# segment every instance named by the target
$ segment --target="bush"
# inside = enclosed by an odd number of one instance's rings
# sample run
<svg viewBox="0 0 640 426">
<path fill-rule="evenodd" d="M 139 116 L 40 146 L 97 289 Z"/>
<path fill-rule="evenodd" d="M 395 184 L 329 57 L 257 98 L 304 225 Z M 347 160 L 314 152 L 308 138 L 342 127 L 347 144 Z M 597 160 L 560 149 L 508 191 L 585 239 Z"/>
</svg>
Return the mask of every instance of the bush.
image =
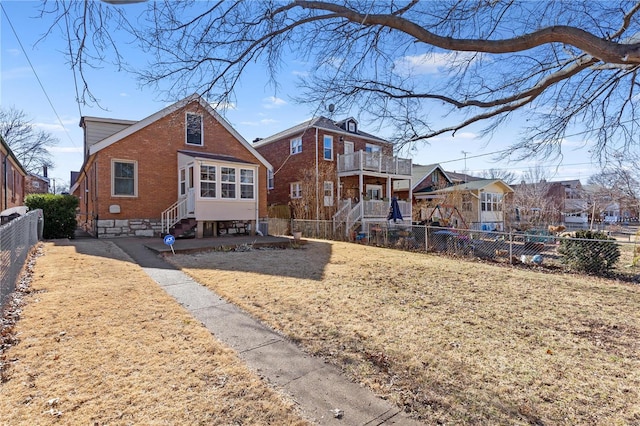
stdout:
<svg viewBox="0 0 640 426">
<path fill-rule="evenodd" d="M 573 270 L 594 274 L 601 274 L 611 270 L 619 259 L 620 255 L 620 250 L 614 239 L 609 237 L 602 232 L 587 230 L 580 230 L 575 232 L 575 237 L 561 240 L 558 250 L 558 253 L 562 255 L 562 262 L 568 266 Z"/>
<path fill-rule="evenodd" d="M 79 205 L 79 201 L 76 197 L 69 195 L 39 194 L 30 194 L 25 199 L 25 204 L 31 210 L 38 209 L 42 209 L 44 218 L 43 239 L 67 238 L 74 238 L 74 234 L 76 227 L 76 209 Z"/>
</svg>

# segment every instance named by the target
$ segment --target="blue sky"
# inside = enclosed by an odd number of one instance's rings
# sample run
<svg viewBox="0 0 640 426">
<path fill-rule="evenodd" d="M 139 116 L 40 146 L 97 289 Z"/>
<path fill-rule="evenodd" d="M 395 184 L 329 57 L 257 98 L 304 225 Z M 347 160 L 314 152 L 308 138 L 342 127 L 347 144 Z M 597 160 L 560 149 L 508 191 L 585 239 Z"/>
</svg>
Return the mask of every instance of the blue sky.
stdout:
<svg viewBox="0 0 640 426">
<path fill-rule="evenodd" d="M 60 140 L 52 150 L 55 166 L 48 175 L 60 183 L 68 183 L 71 170 L 79 170 L 82 164 L 82 131 L 78 125 L 81 115 L 137 120 L 142 119 L 165 107 L 168 103 L 160 100 L 161 96 L 150 88 L 140 88 L 133 76 L 107 65 L 91 72 L 89 83 L 104 109 L 95 106 L 77 105 L 73 74 L 63 53 L 66 46 L 65 41 L 56 33 L 35 44 L 50 26 L 49 20 L 37 17 L 39 1 L 3 1 L 2 5 L 7 14 L 2 14 L 0 40 L 0 103 L 3 108 L 14 107 L 24 111 L 38 128 L 48 131 Z M 519 173 L 537 165 L 543 165 L 550 179 L 581 179 L 584 184 L 596 168 L 590 164 L 589 155 L 582 139 L 565 140 L 564 159 L 543 163 L 533 160 L 518 163 L 494 162 L 492 153 L 506 148 L 517 136 L 507 127 L 503 127 L 489 140 L 480 140 L 474 132 L 481 130 L 472 128 L 457 133 L 455 137 L 439 137 L 409 153 L 404 151 L 399 156 L 412 158 L 418 164 L 441 163 L 446 170 L 461 172 L 465 169 L 472 174 L 491 168 Z M 281 71 L 279 82 L 281 86 L 277 93 L 269 86 L 264 70 L 257 66 L 249 71 L 240 82 L 235 103 L 224 113 L 225 117 L 244 138 L 250 142 L 257 137 L 266 137 L 306 120 L 315 114 L 329 115 L 328 111 L 316 110 L 313 106 L 296 104 L 290 99 L 297 94 L 294 82 L 299 74 L 306 72 L 305 64 L 292 59 L 288 68 Z M 423 73 L 426 79 L 438 67 L 436 62 L 427 63 L 408 57 L 407 61 L 424 67 Z M 17 33 L 17 39 L 7 20 L 7 15 Z M 336 113 L 335 119 L 346 118 Z M 382 138 L 388 135 L 377 133 Z"/>
</svg>

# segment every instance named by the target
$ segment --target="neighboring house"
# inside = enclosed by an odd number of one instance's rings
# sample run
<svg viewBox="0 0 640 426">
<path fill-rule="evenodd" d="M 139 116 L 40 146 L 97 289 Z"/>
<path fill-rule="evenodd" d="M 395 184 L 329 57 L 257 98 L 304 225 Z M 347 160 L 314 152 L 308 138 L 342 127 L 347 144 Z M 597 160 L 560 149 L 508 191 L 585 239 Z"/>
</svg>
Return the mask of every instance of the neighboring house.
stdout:
<svg viewBox="0 0 640 426">
<path fill-rule="evenodd" d="M 197 237 L 214 236 L 231 230 L 256 231 L 260 219 L 267 217 L 267 172 L 272 166 L 246 141 L 205 101 L 199 95 L 192 95 L 140 121 L 120 120 L 82 116 L 80 124 L 84 131 L 85 159 L 81 170 L 75 176 L 71 192 L 80 198 L 79 224 L 98 237 L 140 236 L 187 235 L 195 225 Z"/>
<path fill-rule="evenodd" d="M 43 166 L 43 174 L 39 175 L 32 173 L 27 176 L 26 181 L 25 190 L 26 194 L 45 194 L 49 192 L 50 184 L 50 180 L 48 177 L 48 171 L 46 166 Z"/>
<path fill-rule="evenodd" d="M 448 187 L 454 183 L 447 172 L 438 164 L 422 165 L 412 164 L 412 185 L 411 192 L 413 195 L 412 199 L 413 203 L 412 209 L 413 215 L 413 221 L 419 222 L 427 220 L 427 216 L 430 212 L 430 204 L 424 200 L 417 200 L 416 195 Z M 400 198 L 405 199 L 409 199 L 409 181 L 404 180 L 394 182 L 394 192 Z"/>
<path fill-rule="evenodd" d="M 274 173 L 270 180 L 269 205 L 289 206 L 296 219 L 333 219 L 335 224 L 344 225 L 346 233 L 354 231 L 358 226 L 386 220 L 395 182 L 401 180 L 411 181 L 411 160 L 394 157 L 392 144 L 380 138 L 360 130 L 357 120 L 350 118 L 337 122 L 322 116 L 305 122 L 264 139 L 255 141 L 254 146 L 274 167 Z M 399 204 L 402 215 L 407 217 L 409 224 L 411 217 L 410 193 Z"/>
<path fill-rule="evenodd" d="M 555 224 L 561 224 L 571 227 L 583 227 L 587 225 L 589 216 L 589 202 L 587 194 L 579 180 L 551 181 L 541 180 L 540 182 L 530 183 L 524 183 L 513 185 L 514 192 L 513 203 L 513 222 L 515 227 L 522 227 Z"/>
<path fill-rule="evenodd" d="M 0 212 L 15 207 L 24 205 L 25 189 L 26 178 L 28 174 L 3 138 L 0 135 Z"/>
<path fill-rule="evenodd" d="M 442 225 L 482 230 L 505 230 L 505 201 L 514 190 L 507 184 L 500 179 L 482 179 L 430 191 L 422 191 L 414 194 L 415 200 L 423 200 L 428 203 L 432 210 L 427 213 L 431 222 L 437 222 Z"/>
</svg>

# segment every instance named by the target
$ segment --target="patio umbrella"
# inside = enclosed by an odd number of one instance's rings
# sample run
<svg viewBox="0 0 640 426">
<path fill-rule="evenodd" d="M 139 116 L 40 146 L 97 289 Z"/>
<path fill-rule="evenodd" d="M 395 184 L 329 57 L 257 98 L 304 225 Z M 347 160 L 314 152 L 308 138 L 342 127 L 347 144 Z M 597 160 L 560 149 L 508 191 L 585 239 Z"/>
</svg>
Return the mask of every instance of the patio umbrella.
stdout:
<svg viewBox="0 0 640 426">
<path fill-rule="evenodd" d="M 392 197 L 388 217 L 387 215 L 387 220 L 393 220 L 395 224 L 398 220 L 403 220 L 402 214 L 401 214 L 398 202 L 397 197 Z"/>
</svg>

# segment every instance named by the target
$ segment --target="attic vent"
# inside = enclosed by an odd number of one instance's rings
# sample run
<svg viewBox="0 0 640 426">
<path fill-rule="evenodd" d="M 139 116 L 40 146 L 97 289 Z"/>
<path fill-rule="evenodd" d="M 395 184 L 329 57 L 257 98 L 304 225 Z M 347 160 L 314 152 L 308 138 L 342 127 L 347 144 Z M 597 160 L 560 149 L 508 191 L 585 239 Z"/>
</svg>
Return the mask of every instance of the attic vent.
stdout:
<svg viewBox="0 0 640 426">
<path fill-rule="evenodd" d="M 348 131 L 354 133 L 355 133 L 357 129 L 356 124 L 354 121 L 349 121 L 348 124 Z"/>
</svg>

